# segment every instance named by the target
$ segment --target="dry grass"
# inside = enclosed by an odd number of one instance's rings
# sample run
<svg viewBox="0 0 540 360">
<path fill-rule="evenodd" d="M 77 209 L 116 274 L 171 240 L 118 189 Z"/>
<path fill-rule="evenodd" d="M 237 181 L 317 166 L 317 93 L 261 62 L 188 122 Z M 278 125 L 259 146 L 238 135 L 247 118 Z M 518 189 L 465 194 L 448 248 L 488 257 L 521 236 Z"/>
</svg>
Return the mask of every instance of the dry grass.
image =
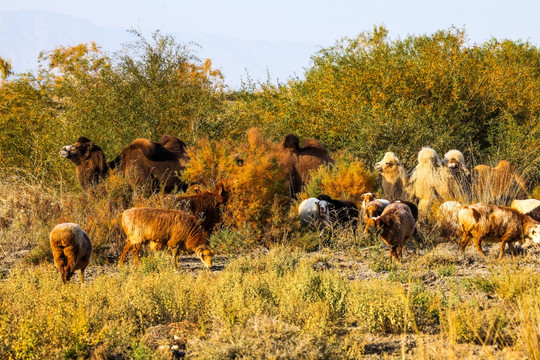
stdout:
<svg viewBox="0 0 540 360">
<path fill-rule="evenodd" d="M 222 271 L 189 270 L 173 271 L 168 254 L 160 253 L 144 259 L 141 267 L 129 266 L 122 269 L 91 265 L 87 283 L 82 285 L 76 281 L 64 286 L 52 264 L 32 266 L 20 264 L 12 268 L 9 276 L 3 280 L 0 290 L 0 353 L 6 358 L 54 358 L 105 357 L 136 358 L 170 356 L 180 349 L 192 358 L 357 358 L 365 355 L 431 359 L 437 357 L 437 347 L 443 345 L 444 354 L 451 357 L 488 358 L 504 358 L 508 353 L 534 358 L 538 357 L 538 294 L 540 275 L 534 271 L 520 270 L 517 265 L 485 267 L 480 274 L 486 278 L 486 282 L 450 275 L 436 275 L 430 270 L 420 270 L 414 257 L 395 269 L 380 271 L 380 276 L 368 278 L 346 276 L 345 268 L 366 261 L 360 256 L 348 261 L 345 254 L 329 251 L 316 256 L 294 251 L 287 247 L 277 247 L 268 252 L 256 252 L 231 260 Z"/>
<path fill-rule="evenodd" d="M 262 223 L 239 225 L 232 213 L 227 224 L 215 230 L 210 244 L 217 253 L 215 271 L 204 271 L 199 261 L 190 257 L 183 257 L 179 273 L 174 271 L 167 251 L 144 255 L 141 267 L 129 266 L 120 269 L 115 265 L 125 240 L 119 221 L 122 211 L 132 206 L 169 207 L 166 196 L 146 196 L 132 191 L 123 179 L 113 176 L 89 193 L 56 192 L 38 184 L 28 184 L 12 179 L 0 182 L 0 251 L 0 354 L 2 358 L 26 359 L 37 358 L 173 358 L 184 354 L 191 358 L 329 358 L 390 357 L 434 359 L 442 357 L 493 358 L 519 357 L 539 358 L 540 311 L 537 302 L 540 289 L 540 261 L 534 248 L 512 259 L 509 255 L 499 262 L 483 259 L 470 247 L 462 254 L 453 238 L 441 239 L 441 230 L 430 217 L 421 220 L 418 237 L 409 244 L 403 263 L 390 262 L 383 244 L 375 237 L 363 237 L 361 229 L 333 229 L 329 243 L 312 231 L 300 228 L 296 215 L 297 202 L 285 203 L 275 201 L 254 213 L 264 215 Z M 77 222 L 89 235 L 94 245 L 93 261 L 87 272 L 87 283 L 83 285 L 76 280 L 64 286 L 53 264 L 47 239 L 50 230 L 57 222 Z M 252 148 L 248 149 L 241 186 L 252 197 L 268 178 L 260 179 L 267 166 L 265 155 L 255 153 L 265 145 L 251 140 Z M 242 206 L 238 195 L 233 211 L 251 211 L 252 205 Z"/>
</svg>

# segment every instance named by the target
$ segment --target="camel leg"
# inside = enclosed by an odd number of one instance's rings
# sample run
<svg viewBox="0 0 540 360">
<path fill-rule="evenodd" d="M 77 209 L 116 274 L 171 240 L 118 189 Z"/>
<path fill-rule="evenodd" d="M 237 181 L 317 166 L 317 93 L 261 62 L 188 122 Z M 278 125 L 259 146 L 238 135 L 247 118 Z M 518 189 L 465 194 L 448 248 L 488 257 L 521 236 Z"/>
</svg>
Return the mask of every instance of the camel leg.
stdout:
<svg viewBox="0 0 540 360">
<path fill-rule="evenodd" d="M 80 277 L 80 282 L 83 283 L 84 283 L 84 271 L 85 269 L 84 268 L 80 270 L 79 279 Z"/>
<path fill-rule="evenodd" d="M 121 266 L 124 264 L 126 256 L 131 247 L 133 246 L 131 242 L 129 240 L 123 249 L 122 253 L 119 260 L 119 265 Z"/>
</svg>

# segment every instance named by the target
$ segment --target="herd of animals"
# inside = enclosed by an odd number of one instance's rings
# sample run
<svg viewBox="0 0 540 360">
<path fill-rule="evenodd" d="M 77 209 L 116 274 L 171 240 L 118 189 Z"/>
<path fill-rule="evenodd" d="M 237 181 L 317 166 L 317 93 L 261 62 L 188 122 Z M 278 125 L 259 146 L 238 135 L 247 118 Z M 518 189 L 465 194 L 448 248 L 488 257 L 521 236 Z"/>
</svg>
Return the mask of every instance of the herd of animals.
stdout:
<svg viewBox="0 0 540 360">
<path fill-rule="evenodd" d="M 375 169 L 381 176 L 384 198 L 377 198 L 371 193 L 364 194 L 359 205 L 345 199 L 334 199 L 324 194 L 301 202 L 297 211 L 302 224 L 324 230 L 335 227 L 351 227 L 355 233 L 361 221 L 365 235 L 376 234 L 390 249 L 390 257 L 400 261 L 407 242 L 416 232 L 417 220 L 433 211 L 457 233 L 462 235 L 461 250 L 465 249 L 473 240 L 478 252 L 485 257 L 481 246 L 482 242 L 500 242 L 499 260 L 507 245 L 514 257 L 514 243 L 528 241 L 540 243 L 540 200 L 522 198 L 528 194 L 528 184 L 507 161 L 503 160 L 494 168 L 480 165 L 469 171 L 460 150 L 450 150 L 441 160 L 433 149 L 425 147 L 418 153 L 418 165 L 408 174 L 396 155 L 391 152 L 386 153 L 381 161 L 375 164 Z M 230 194 L 230 183 L 220 182 L 211 190 L 204 190 L 195 185 L 191 187 L 195 193 L 191 195 L 171 195 L 175 203 L 187 205 L 184 210 L 149 208 L 131 208 L 122 213 L 122 227 L 128 239 L 119 260 L 120 265 L 124 264 L 128 251 L 132 250 L 134 261 L 138 264 L 140 247 L 146 243 L 153 251 L 169 247 L 173 255 L 175 268 L 178 268 L 178 255 L 181 250 L 195 253 L 207 268 L 211 268 L 213 254 L 209 246 L 209 237 L 215 225 L 220 222 L 221 207 L 227 202 Z M 85 137 L 80 137 L 75 144 L 64 146 L 59 155 L 70 160 L 76 165 L 77 178 L 81 187 L 86 190 L 101 182 L 113 170 L 126 177 L 133 187 L 147 186 L 153 191 L 161 190 L 166 193 L 187 189 L 188 185 L 178 175 L 189 161 L 186 144 L 171 135 L 163 135 L 158 142 L 137 138 L 111 162 L 107 162 L 101 148 Z M 283 140 L 276 155 L 292 197 L 309 181 L 310 171 L 322 165 L 331 166 L 334 162 L 322 144 L 310 138 L 301 146 L 298 137 L 290 133 Z M 92 247 L 89 237 L 76 223 L 61 223 L 50 232 L 50 242 L 55 262 L 64 283 L 70 280 L 76 270 L 80 270 L 80 280 L 84 283 L 84 271 L 90 261 Z"/>
</svg>

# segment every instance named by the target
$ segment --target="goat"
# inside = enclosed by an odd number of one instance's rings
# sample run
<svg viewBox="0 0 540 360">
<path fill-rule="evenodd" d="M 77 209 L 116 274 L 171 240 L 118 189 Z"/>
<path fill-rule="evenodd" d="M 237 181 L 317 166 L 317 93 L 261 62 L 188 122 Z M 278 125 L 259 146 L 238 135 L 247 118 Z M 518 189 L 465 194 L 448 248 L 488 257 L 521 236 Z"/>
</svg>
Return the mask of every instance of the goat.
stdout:
<svg viewBox="0 0 540 360">
<path fill-rule="evenodd" d="M 174 267 L 178 270 L 178 250 L 194 252 L 200 259 L 207 268 L 211 268 L 213 254 L 209 247 L 209 240 L 207 232 L 202 228 L 198 218 L 191 214 L 180 210 L 171 210 L 151 208 L 132 208 L 123 212 L 122 217 L 122 227 L 127 236 L 127 243 L 124 248 L 120 257 L 119 265 L 123 264 L 128 251 L 133 247 L 133 254 L 136 264 L 140 263 L 138 255 L 141 245 L 148 243 L 152 250 L 162 249 L 166 245 L 170 248 L 174 258 Z"/>
<path fill-rule="evenodd" d="M 314 198 L 309 198 L 301 202 L 298 209 L 299 217 L 303 226 L 313 226 L 318 229 L 322 229 L 330 225 L 330 205 L 328 202 Z"/>
<path fill-rule="evenodd" d="M 540 243 L 540 223 L 529 216 L 522 214 L 518 211 L 509 207 L 478 203 L 478 204 L 464 206 L 459 212 L 458 216 L 460 227 L 463 232 L 463 238 L 461 244 L 461 248 L 463 252 L 473 238 L 478 251 L 483 257 L 487 257 L 481 247 L 482 241 L 495 242 L 501 242 L 500 251 L 498 260 L 502 259 L 505 246 L 507 243 L 513 257 L 515 255 L 514 251 L 513 242 L 519 241 L 523 242 L 525 238 L 529 238 L 536 244 Z"/>
<path fill-rule="evenodd" d="M 390 247 L 390 260 L 393 256 L 397 260 L 401 261 L 403 250 L 407 241 L 414 233 L 416 223 L 409 206 L 401 202 L 393 202 L 386 207 L 381 215 L 377 217 L 368 219 L 365 226 L 364 235 L 367 235 L 375 231 L 381 231 L 380 236 L 384 243 Z"/>
<path fill-rule="evenodd" d="M 351 201 L 345 200 L 341 200 L 333 199 L 327 195 L 319 195 L 317 198 L 318 200 L 325 201 L 330 204 L 330 221 L 334 224 L 341 226 L 351 226 L 355 232 L 358 225 L 358 221 L 359 213 L 358 209 L 355 203 Z"/>
<path fill-rule="evenodd" d="M 525 214 L 531 211 L 540 206 L 540 200 L 534 199 L 526 199 L 522 200 L 513 200 L 511 203 L 510 207 L 515 209 L 519 211 L 521 213 Z"/>
<path fill-rule="evenodd" d="M 220 207 L 228 201 L 229 197 L 229 192 L 223 182 L 219 182 L 212 191 L 201 190 L 197 187 L 198 192 L 192 195 L 176 196 L 174 198 L 174 204 L 180 204 L 184 203 L 188 205 L 190 211 L 198 217 L 202 218 L 201 224 L 204 230 L 210 235 L 214 227 L 220 220 Z"/>
</svg>

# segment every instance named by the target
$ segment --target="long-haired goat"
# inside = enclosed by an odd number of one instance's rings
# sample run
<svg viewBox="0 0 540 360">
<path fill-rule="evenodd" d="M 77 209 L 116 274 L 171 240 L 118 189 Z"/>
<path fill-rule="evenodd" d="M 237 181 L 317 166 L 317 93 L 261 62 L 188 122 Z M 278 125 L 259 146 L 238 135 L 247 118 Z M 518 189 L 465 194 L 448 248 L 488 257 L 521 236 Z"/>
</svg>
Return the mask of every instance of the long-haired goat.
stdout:
<svg viewBox="0 0 540 360">
<path fill-rule="evenodd" d="M 446 237 L 457 237 L 460 233 L 460 229 L 458 215 L 463 206 L 460 202 L 451 200 L 445 202 L 440 205 L 435 213 L 435 218 L 441 231 L 441 236 Z"/>
<path fill-rule="evenodd" d="M 312 226 L 320 230 L 324 229 L 330 225 L 330 205 L 328 202 L 314 198 L 309 198 L 301 202 L 298 209 L 299 217 L 303 226 Z"/>
<path fill-rule="evenodd" d="M 76 270 L 80 270 L 80 281 L 84 283 L 84 272 L 90 261 L 92 252 L 92 246 L 88 235 L 81 229 L 79 225 L 72 223 L 62 223 L 55 226 L 50 233 L 50 244 L 54 258 L 54 262 L 61 274 L 63 283 L 68 282 L 71 278 Z"/>
<path fill-rule="evenodd" d="M 464 206 L 459 212 L 458 216 L 460 227 L 463 232 L 463 238 L 461 244 L 461 249 L 464 250 L 473 238 L 478 251 L 482 256 L 487 257 L 481 247 L 483 241 L 501 243 L 500 251 L 498 259 L 502 258 L 505 246 L 507 243 L 513 257 L 514 251 L 513 243 L 517 241 L 522 241 L 526 238 L 529 238 L 536 244 L 540 243 L 540 223 L 529 216 L 522 214 L 516 210 L 508 207 L 479 203 L 477 204 Z"/>
<path fill-rule="evenodd" d="M 123 264 L 128 251 L 133 247 L 133 256 L 136 263 L 140 263 L 138 255 L 141 245 L 148 243 L 152 250 L 160 249 L 166 246 L 170 248 L 174 258 L 174 267 L 178 269 L 178 251 L 185 251 L 194 252 L 200 259 L 207 268 L 211 268 L 213 254 L 209 247 L 209 243 L 208 234 L 201 226 L 198 218 L 191 214 L 180 210 L 171 210 L 151 208 L 132 208 L 123 212 L 122 217 L 122 226 L 127 236 L 127 242 L 120 257 L 119 265 Z"/>
<path fill-rule="evenodd" d="M 528 213 L 540 206 L 540 200 L 534 199 L 526 199 L 522 200 L 513 200 L 510 206 L 511 207 L 515 209 L 524 214 Z"/>
<path fill-rule="evenodd" d="M 540 222 L 540 206 L 539 206 L 534 209 L 526 213 L 526 214 L 535 220 Z"/>
<path fill-rule="evenodd" d="M 381 215 L 385 207 L 390 204 L 390 201 L 385 199 L 377 199 L 374 194 L 370 193 L 364 193 L 361 197 L 362 203 L 361 210 L 362 220 L 364 224 L 366 223 L 369 218 L 374 217 Z"/>
</svg>

